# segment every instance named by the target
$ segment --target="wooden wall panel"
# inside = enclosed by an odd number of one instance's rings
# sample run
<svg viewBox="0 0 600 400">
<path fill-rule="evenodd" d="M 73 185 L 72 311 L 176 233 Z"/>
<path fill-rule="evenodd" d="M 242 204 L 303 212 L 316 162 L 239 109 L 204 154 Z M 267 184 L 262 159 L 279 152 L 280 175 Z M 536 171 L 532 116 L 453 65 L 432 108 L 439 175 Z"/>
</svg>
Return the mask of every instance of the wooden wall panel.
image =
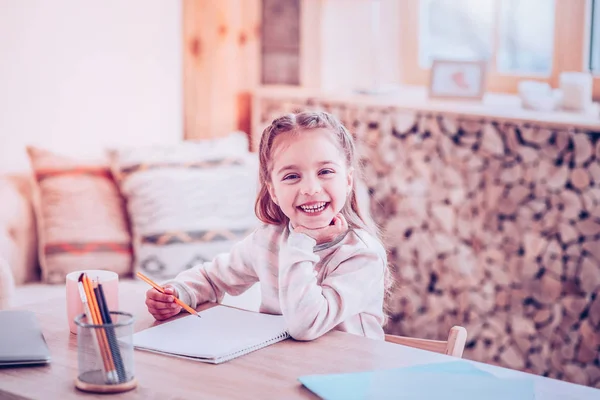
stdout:
<svg viewBox="0 0 600 400">
<path fill-rule="evenodd" d="M 252 92 L 260 82 L 260 68 L 261 62 L 260 58 L 261 34 L 261 0 L 243 0 L 241 7 L 242 16 L 240 34 L 239 32 L 238 41 L 240 62 L 238 66 L 239 76 L 238 82 L 239 88 L 237 96 L 237 129 L 250 134 L 251 128 L 251 106 Z"/>
<path fill-rule="evenodd" d="M 300 0 L 262 0 L 262 18 L 263 22 L 262 29 L 263 33 L 261 47 L 262 60 L 261 71 L 261 84 L 279 84 L 296 85 L 300 84 Z"/>
<path fill-rule="evenodd" d="M 258 82 L 260 18 L 260 0 L 183 0 L 183 56 L 184 130 L 186 139 L 196 139 L 222 137 L 235 130 L 249 125 L 249 93 Z"/>
</svg>

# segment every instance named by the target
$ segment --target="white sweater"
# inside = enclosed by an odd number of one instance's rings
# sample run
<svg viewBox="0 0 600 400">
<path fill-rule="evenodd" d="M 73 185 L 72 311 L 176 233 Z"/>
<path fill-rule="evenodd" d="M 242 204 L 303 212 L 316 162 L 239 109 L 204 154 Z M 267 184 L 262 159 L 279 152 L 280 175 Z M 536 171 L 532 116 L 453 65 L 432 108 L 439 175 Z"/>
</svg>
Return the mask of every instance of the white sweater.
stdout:
<svg viewBox="0 0 600 400">
<path fill-rule="evenodd" d="M 316 241 L 307 235 L 291 231 L 287 226 L 264 225 L 233 247 L 230 253 L 218 255 L 212 262 L 206 262 L 181 273 L 173 280 L 166 282 L 174 286 L 181 300 L 194 308 L 204 302 L 221 302 L 225 293 L 237 296 L 259 281 L 262 295 L 260 312 L 284 316 L 290 336 L 298 340 L 312 340 L 334 329 L 376 339 L 384 339 L 383 324 L 384 274 L 387 263 L 386 253 L 380 242 L 363 230 L 351 230 L 332 242 L 316 246 Z"/>
</svg>

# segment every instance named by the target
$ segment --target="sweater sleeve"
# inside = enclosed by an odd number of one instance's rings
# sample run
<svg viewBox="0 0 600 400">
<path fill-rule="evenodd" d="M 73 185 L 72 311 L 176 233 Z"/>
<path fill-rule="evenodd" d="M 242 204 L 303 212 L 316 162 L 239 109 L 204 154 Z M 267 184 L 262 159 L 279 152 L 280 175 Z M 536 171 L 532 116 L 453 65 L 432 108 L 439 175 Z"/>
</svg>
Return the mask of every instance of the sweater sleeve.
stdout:
<svg viewBox="0 0 600 400">
<path fill-rule="evenodd" d="M 252 256 L 253 233 L 233 246 L 230 252 L 217 255 L 212 261 L 203 263 L 180 273 L 172 280 L 163 283 L 170 284 L 177 290 L 178 297 L 185 303 L 194 308 L 205 302 L 220 302 L 226 293 L 233 295 L 240 295 L 259 280 L 253 267 Z"/>
<path fill-rule="evenodd" d="M 317 274 L 314 268 L 319 259 L 312 249 L 317 242 L 307 235 L 291 231 L 286 244 L 281 246 L 280 252 L 279 297 L 282 313 L 286 321 L 290 335 L 296 340 L 313 340 L 326 333 L 350 317 L 363 312 L 376 296 L 384 297 L 384 274 L 385 262 L 377 251 L 362 247 L 351 252 L 338 265 L 333 267 L 319 286 L 317 282 Z"/>
</svg>

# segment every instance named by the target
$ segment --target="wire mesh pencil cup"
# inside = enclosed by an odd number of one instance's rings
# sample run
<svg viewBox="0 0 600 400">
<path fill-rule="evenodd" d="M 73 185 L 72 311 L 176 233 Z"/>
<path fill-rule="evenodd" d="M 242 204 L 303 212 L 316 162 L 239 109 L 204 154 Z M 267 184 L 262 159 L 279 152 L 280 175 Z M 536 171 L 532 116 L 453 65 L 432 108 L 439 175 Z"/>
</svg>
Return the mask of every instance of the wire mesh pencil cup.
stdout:
<svg viewBox="0 0 600 400">
<path fill-rule="evenodd" d="M 130 313 L 115 311 L 110 311 L 112 323 L 108 324 L 97 324 L 89 323 L 86 314 L 80 314 L 74 319 L 77 326 L 78 374 L 76 381 L 76 387 L 84 391 L 105 393 L 131 390 L 137 386 L 134 371 L 134 349 L 132 340 L 134 316 Z"/>
</svg>

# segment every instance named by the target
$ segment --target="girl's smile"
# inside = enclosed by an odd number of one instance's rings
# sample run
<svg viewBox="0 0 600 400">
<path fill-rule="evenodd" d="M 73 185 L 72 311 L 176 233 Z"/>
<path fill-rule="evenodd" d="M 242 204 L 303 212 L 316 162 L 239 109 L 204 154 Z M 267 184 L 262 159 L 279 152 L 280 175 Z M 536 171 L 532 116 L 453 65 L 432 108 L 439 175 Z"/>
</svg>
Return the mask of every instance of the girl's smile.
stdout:
<svg viewBox="0 0 600 400">
<path fill-rule="evenodd" d="M 311 202 L 298 206 L 299 210 L 300 209 L 304 212 L 316 216 L 320 215 L 321 211 L 322 213 L 330 203 L 328 202 Z"/>
</svg>

